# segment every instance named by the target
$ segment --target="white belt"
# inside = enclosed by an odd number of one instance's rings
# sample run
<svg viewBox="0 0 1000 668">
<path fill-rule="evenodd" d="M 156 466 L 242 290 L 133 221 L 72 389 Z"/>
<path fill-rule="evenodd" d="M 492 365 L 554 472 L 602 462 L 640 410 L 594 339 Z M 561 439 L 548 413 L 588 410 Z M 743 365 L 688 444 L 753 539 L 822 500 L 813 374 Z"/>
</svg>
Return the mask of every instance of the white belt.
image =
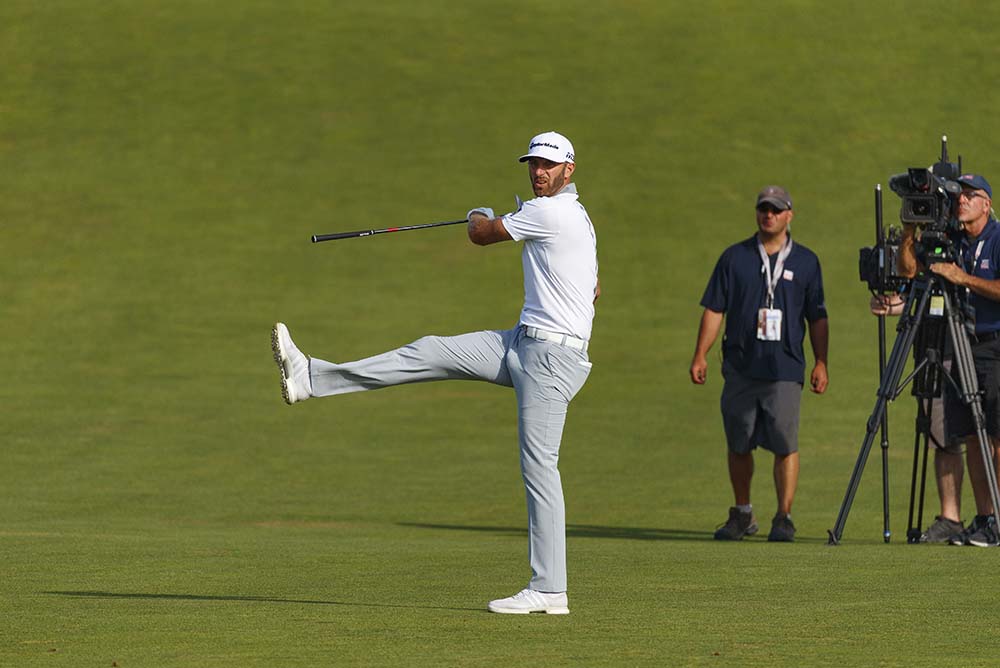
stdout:
<svg viewBox="0 0 1000 668">
<path fill-rule="evenodd" d="M 552 342 L 582 351 L 587 351 L 589 343 L 585 340 L 567 335 L 543 330 L 534 327 L 526 326 L 525 330 L 528 337 L 538 340 Z"/>
</svg>

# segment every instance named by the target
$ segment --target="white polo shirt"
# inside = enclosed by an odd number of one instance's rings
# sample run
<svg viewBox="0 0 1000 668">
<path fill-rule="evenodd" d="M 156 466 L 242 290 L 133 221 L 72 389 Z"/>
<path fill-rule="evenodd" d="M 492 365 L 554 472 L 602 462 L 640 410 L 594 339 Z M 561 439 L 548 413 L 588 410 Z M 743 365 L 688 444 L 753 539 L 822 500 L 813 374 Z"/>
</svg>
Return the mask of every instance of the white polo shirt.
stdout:
<svg viewBox="0 0 1000 668">
<path fill-rule="evenodd" d="M 519 323 L 552 332 L 566 334 L 585 340 L 590 340 L 594 313 L 594 300 L 598 271 L 595 231 L 584 207 L 579 202 L 575 184 L 570 183 L 552 197 L 538 197 L 523 203 L 521 209 L 503 216 L 502 223 L 513 240 L 525 242 L 522 253 L 525 299 Z"/>
</svg>

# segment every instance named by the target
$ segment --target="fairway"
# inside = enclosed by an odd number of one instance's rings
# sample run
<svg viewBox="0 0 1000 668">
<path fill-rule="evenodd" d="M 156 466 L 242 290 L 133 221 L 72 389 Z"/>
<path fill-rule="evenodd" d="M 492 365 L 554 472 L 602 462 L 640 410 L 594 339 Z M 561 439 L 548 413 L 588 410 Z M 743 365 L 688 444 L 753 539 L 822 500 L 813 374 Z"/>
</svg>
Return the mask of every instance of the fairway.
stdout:
<svg viewBox="0 0 1000 668">
<path fill-rule="evenodd" d="M 886 187 L 890 175 L 937 160 L 943 133 L 965 169 L 1000 181 L 1000 138 L 996 121 L 999 6 L 982 3 L 777 1 L 409 2 L 8 0 L 0 4 L 0 348 L 8 376 L 0 391 L 0 666 L 238 667 L 275 666 L 995 666 L 988 622 L 1000 614 L 992 576 L 1000 551 L 905 544 L 915 404 L 907 393 L 890 407 L 889 485 L 891 542 L 882 542 L 882 452 L 873 449 L 840 546 L 827 545 L 874 403 L 878 383 L 876 323 L 857 270 L 858 248 L 874 243 L 874 185 L 884 184 L 886 223 L 896 221 L 899 201 Z M 520 244 L 471 245 L 461 225 L 312 244 L 311 235 L 459 220 L 474 206 L 506 213 L 532 192 L 520 156 L 530 137 L 547 129 L 564 132 L 577 148 L 575 181 L 597 231 L 601 289 L 590 352 L 594 372 L 570 408 L 560 458 L 568 522 L 569 616 L 488 614 L 486 601 L 518 592 L 530 578 L 514 392 L 480 383 L 428 383 L 285 405 L 268 345 L 272 323 L 285 321 L 304 353 L 339 362 L 372 355 L 419 338 L 514 326 L 522 303 Z M 795 544 L 719 543 L 711 539 L 731 503 L 719 406 L 721 357 L 715 344 L 705 387 L 688 379 L 705 284 L 721 251 L 754 233 L 753 196 L 769 182 L 786 186 L 795 202 L 794 238 L 816 252 L 822 263 L 831 330 L 829 391 L 803 395 Z M 758 456 L 753 502 L 765 536 L 775 505 L 769 454 Z M 924 525 L 933 519 L 938 501 L 929 475 Z M 962 517 L 975 514 L 967 482 Z"/>
</svg>

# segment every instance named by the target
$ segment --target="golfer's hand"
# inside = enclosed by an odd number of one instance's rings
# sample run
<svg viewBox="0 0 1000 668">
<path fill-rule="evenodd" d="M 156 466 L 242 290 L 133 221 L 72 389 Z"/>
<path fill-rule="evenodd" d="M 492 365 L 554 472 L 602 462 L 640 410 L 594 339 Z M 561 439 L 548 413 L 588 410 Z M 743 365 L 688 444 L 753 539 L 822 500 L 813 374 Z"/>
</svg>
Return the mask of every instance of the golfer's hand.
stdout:
<svg viewBox="0 0 1000 668">
<path fill-rule="evenodd" d="M 810 377 L 810 390 L 818 395 L 824 393 L 828 385 L 828 374 L 825 362 L 816 362 Z"/>
<path fill-rule="evenodd" d="M 701 385 L 701 384 L 705 384 L 707 375 L 707 361 L 703 358 L 695 358 L 692 362 L 690 369 L 690 376 L 693 383 Z"/>
<path fill-rule="evenodd" d="M 481 217 L 492 220 L 495 217 L 492 209 L 488 207 L 479 207 L 470 210 L 467 214 L 467 219 L 471 222 L 474 217 Z"/>
</svg>

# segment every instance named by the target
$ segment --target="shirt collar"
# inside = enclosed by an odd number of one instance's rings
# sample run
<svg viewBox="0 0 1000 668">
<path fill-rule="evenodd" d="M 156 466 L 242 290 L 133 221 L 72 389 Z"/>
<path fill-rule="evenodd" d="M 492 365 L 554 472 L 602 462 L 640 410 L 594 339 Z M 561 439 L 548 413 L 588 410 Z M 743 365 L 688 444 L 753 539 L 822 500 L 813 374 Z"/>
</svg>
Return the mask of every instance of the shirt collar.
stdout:
<svg viewBox="0 0 1000 668">
<path fill-rule="evenodd" d="M 760 241 L 757 233 L 755 232 L 746 242 L 748 246 L 752 249 L 756 250 L 757 246 Z M 786 244 L 792 242 L 792 235 L 790 231 L 787 234 Z M 781 252 L 780 249 L 775 253 L 770 254 L 769 257 Z M 793 249 L 797 246 L 793 243 Z"/>
<path fill-rule="evenodd" d="M 990 218 L 979 235 L 973 238 L 966 235 L 964 237 L 966 244 L 970 246 L 979 242 L 984 241 L 993 235 L 996 231 L 999 225 L 996 219 Z"/>
</svg>

